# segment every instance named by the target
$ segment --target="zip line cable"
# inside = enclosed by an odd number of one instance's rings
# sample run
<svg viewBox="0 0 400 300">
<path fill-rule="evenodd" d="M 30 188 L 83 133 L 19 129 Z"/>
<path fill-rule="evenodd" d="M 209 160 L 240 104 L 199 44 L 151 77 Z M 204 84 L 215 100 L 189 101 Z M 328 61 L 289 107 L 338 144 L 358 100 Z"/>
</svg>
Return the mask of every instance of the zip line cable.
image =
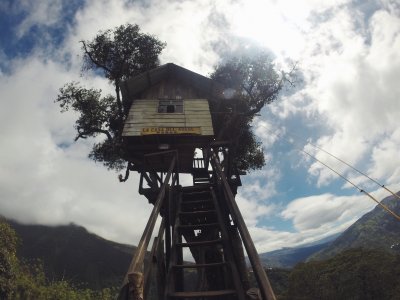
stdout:
<svg viewBox="0 0 400 300">
<path fill-rule="evenodd" d="M 366 174 L 338 157 L 324 149 L 310 142 L 307 143 L 311 145 L 312 146 L 320 150 L 334 158 L 352 169 L 353 170 L 364 176 L 373 182 L 377 185 L 384 189 L 395 197 L 399 199 L 400 199 L 400 196 L 395 193 L 387 188 L 384 184 L 382 184 L 376 180 L 372 178 Z M 299 137 L 297 135 L 293 134 L 292 135 Z"/>
<path fill-rule="evenodd" d="M 304 153 L 324 166 L 329 169 L 337 175 L 343 179 L 357 189 L 362 193 L 366 195 L 380 206 L 386 211 L 396 218 L 396 219 L 400 221 L 400 216 L 398 215 L 385 205 L 375 198 L 370 194 L 351 181 L 346 177 L 335 170 L 334 169 L 312 155 L 306 151 L 297 147 L 293 146 L 295 149 Z M 288 139 L 281 137 L 287 141 L 291 144 L 292 143 L 287 140 Z M 275 136 L 279 137 L 279 135 L 275 134 L 274 133 Z M 264 127 L 262 124 L 261 126 Z M 268 128 L 265 127 L 267 130 Z"/>
<path fill-rule="evenodd" d="M 362 189 L 347 178 L 343 175 L 338 172 L 331 167 L 326 164 L 302 149 L 297 149 L 300 151 L 306 154 L 329 169 L 357 189 L 362 193 L 363 193 L 373 200 L 374 201 L 385 210 L 395 217 L 397 219 L 400 221 L 400 216 L 398 215 L 385 205 L 371 195 L 369 193 Z"/>
<path fill-rule="evenodd" d="M 395 193 L 389 189 L 383 184 L 372 178 L 366 174 L 338 157 L 324 149 L 312 143 L 307 141 L 307 143 L 313 147 L 318 149 L 329 155 L 344 164 L 349 167 L 353 170 L 367 178 L 373 182 L 380 187 L 384 189 L 392 195 L 400 200 L 400 196 Z M 277 134 L 271 133 L 278 137 L 280 137 L 291 143 L 290 141 L 283 137 Z M 302 139 L 301 137 L 295 134 L 292 133 L 288 135 L 290 135 Z M 268 130 L 268 128 L 261 124 L 258 125 Z"/>
</svg>

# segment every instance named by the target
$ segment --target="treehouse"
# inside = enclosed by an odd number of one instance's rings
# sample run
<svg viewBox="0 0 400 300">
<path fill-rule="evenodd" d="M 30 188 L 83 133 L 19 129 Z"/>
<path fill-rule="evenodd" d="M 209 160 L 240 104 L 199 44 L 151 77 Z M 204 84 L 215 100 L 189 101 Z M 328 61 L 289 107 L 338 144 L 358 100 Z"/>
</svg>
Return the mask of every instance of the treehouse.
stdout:
<svg viewBox="0 0 400 300">
<path fill-rule="evenodd" d="M 123 83 L 122 90 L 124 108 L 129 108 L 129 113 L 125 123 L 122 135 L 129 154 L 129 161 L 133 163 L 135 170 L 143 170 L 143 155 L 168 150 L 176 150 L 178 155 L 179 173 L 191 173 L 195 149 L 207 147 L 214 138 L 214 132 L 208 100 L 221 98 L 223 90 L 221 86 L 210 79 L 174 64 L 169 63 L 129 79 Z M 166 171 L 168 167 L 168 162 L 161 159 L 157 162 L 153 158 L 151 168 L 155 171 Z"/>
<path fill-rule="evenodd" d="M 148 299 L 152 278 L 156 281 L 158 299 L 170 300 L 179 299 L 213 299 L 240 300 L 253 299 L 272 300 L 276 299 L 234 197 L 238 186 L 241 185 L 239 174 L 233 172 L 231 155 L 233 147 L 229 141 L 215 141 L 221 136 L 219 126 L 226 121 L 226 114 L 231 114 L 230 109 L 220 110 L 221 106 L 235 108 L 235 101 L 228 94 L 224 103 L 224 90 L 222 86 L 210 79 L 173 64 L 167 64 L 125 81 L 121 87 L 124 109 L 129 112 L 125 122 L 122 136 L 131 165 L 129 169 L 140 172 L 139 193 L 145 196 L 154 206 L 142 236 L 123 281 L 118 299 Z M 252 288 L 248 275 L 243 245 L 246 249 L 259 289 Z M 193 186 L 182 186 L 179 182 L 179 173 L 191 173 L 193 177 Z M 146 255 L 158 216 L 162 219 L 149 254 L 150 260 L 145 264 Z M 183 258 L 192 256 L 193 263 L 187 263 Z M 196 157 L 194 152 L 203 151 L 202 157 Z M 192 282 L 184 274 L 191 274 Z"/>
</svg>

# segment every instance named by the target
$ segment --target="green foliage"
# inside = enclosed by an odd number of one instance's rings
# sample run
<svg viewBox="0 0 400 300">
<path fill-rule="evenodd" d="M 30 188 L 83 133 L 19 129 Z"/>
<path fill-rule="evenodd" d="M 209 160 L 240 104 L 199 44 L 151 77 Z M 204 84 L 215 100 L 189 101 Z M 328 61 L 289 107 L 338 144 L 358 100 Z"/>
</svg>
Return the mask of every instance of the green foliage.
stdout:
<svg viewBox="0 0 400 300">
<path fill-rule="evenodd" d="M 285 82 L 288 81 L 292 73 L 279 75 L 276 71 L 274 66 L 268 55 L 264 52 L 261 52 L 256 55 L 250 56 L 243 56 L 239 58 L 233 58 L 217 66 L 210 77 L 230 89 L 226 94 L 228 100 L 221 102 L 215 101 L 211 103 L 211 110 L 218 113 L 213 115 L 213 124 L 218 140 L 230 141 L 232 161 L 240 171 L 259 169 L 265 165 L 263 150 L 260 143 L 252 131 L 251 124 L 256 114 L 258 114 L 264 106 L 271 103 L 276 100 Z"/>
<path fill-rule="evenodd" d="M 130 262 L 135 248 L 105 240 L 96 235 L 88 232 L 85 228 L 72 224 L 59 226 L 25 225 L 10 221 L 10 224 L 23 242 L 18 247 L 17 252 L 19 256 L 31 264 L 38 259 L 42 262 L 46 277 L 56 281 L 66 280 L 75 286 L 97 290 L 104 288 L 120 285 L 126 272 L 126 269 Z"/>
<path fill-rule="evenodd" d="M 16 234 L 14 230 L 6 223 L 0 220 L 0 299 L 8 298 L 11 294 L 15 287 L 15 281 L 17 277 L 17 268 L 18 260 L 16 256 L 16 250 L 18 239 Z"/>
<path fill-rule="evenodd" d="M 262 168 L 265 164 L 265 160 L 264 156 L 261 142 L 259 142 L 254 134 L 251 129 L 251 126 L 248 124 L 243 124 L 235 133 L 239 133 L 237 138 L 232 141 L 233 145 L 234 161 L 238 170 L 242 171 L 253 170 Z"/>
<path fill-rule="evenodd" d="M 225 86 L 233 89 L 235 93 L 235 98 L 239 100 L 237 104 L 240 112 L 252 118 L 257 113 L 266 105 L 276 100 L 279 93 L 282 88 L 285 77 L 278 75 L 272 62 L 268 55 L 264 52 L 261 52 L 256 55 L 248 56 L 243 56 L 239 58 L 233 58 L 224 63 L 217 66 L 211 77 Z"/>
<path fill-rule="evenodd" d="M 264 269 L 267 274 L 269 280 L 274 292 L 277 299 L 281 299 L 286 295 L 288 287 L 289 279 L 289 277 L 291 270 L 282 268 L 270 268 L 268 269 L 266 268 Z M 250 285 L 251 287 L 255 287 L 257 286 L 257 282 L 253 272 L 249 272 Z"/>
<path fill-rule="evenodd" d="M 107 288 L 97 291 L 86 289 L 81 289 L 74 286 L 65 280 L 55 281 L 48 281 L 45 276 L 43 265 L 39 260 L 28 263 L 20 261 L 16 255 L 16 251 L 18 238 L 14 230 L 4 221 L 0 220 L 0 299 L 19 299 L 23 300 L 30 299 L 34 300 L 38 299 L 55 300 L 90 300 L 94 299 L 109 300 L 114 299 L 118 292 L 118 288 Z"/>
<path fill-rule="evenodd" d="M 87 71 L 94 71 L 105 76 L 115 86 L 115 96 L 109 95 L 102 97 L 101 90 L 85 88 L 75 82 L 67 83 L 60 90 L 55 102 L 59 104 L 62 112 L 72 110 L 77 112 L 79 116 L 75 124 L 77 135 L 75 139 L 93 137 L 103 134 L 106 138 L 99 142 L 95 143 L 89 157 L 94 160 L 102 163 L 109 169 L 121 170 L 124 166 L 126 155 L 122 146 L 121 134 L 122 134 L 124 120 L 127 115 L 129 107 L 124 107 L 121 100 L 120 89 L 121 81 L 144 72 L 159 65 L 158 56 L 166 45 L 153 36 L 141 33 L 138 25 L 127 24 L 108 30 L 99 32 L 91 41 L 82 41 L 82 49 L 84 53 L 82 70 Z"/>
<path fill-rule="evenodd" d="M 278 268 L 267 269 L 266 272 L 268 277 L 275 294 L 278 298 L 279 299 L 286 294 L 288 288 L 289 282 L 290 270 L 286 269 Z"/>
<path fill-rule="evenodd" d="M 122 170 L 126 165 L 126 160 L 123 158 L 127 156 L 126 155 L 125 149 L 122 144 L 122 141 L 119 136 L 113 136 L 112 138 L 103 141 L 99 143 L 95 143 L 88 157 L 97 162 L 102 162 L 104 166 L 105 166 L 109 169 L 118 170 Z"/>
<path fill-rule="evenodd" d="M 115 28 L 100 32 L 90 41 L 82 41 L 83 59 L 82 71 L 93 71 L 109 79 L 115 88 L 115 96 L 101 96 L 101 90 L 84 88 L 77 83 L 68 83 L 61 89 L 56 101 L 60 106 L 62 112 L 73 110 L 79 115 L 75 125 L 77 132 L 76 140 L 80 138 L 95 137 L 102 133 L 106 138 L 94 144 L 89 157 L 94 160 L 102 163 L 110 169 L 121 170 L 126 163 L 127 155 L 124 150 L 121 137 L 124 121 L 128 113 L 130 103 L 123 103 L 120 94 L 120 85 L 122 81 L 159 66 L 158 56 L 166 45 L 153 36 L 141 33 L 138 25 L 127 24 Z M 211 103 L 212 110 L 220 113 L 213 115 L 213 122 L 217 136 L 217 140 L 231 141 L 231 155 L 232 161 L 239 171 L 243 171 L 261 168 L 265 163 L 262 146 L 252 131 L 251 126 L 254 117 L 266 105 L 276 100 L 285 82 L 289 78 L 285 74 L 279 75 L 267 54 L 261 51 L 260 54 L 231 59 L 217 66 L 211 77 L 234 91 L 234 99 L 230 99 L 216 103 Z"/>
<path fill-rule="evenodd" d="M 325 261 L 304 263 L 298 264 L 293 270 L 289 278 L 289 286 L 287 299 L 361 299 L 375 299 L 379 300 L 388 299 L 398 299 L 398 292 L 400 289 L 400 256 L 390 254 L 386 252 L 375 250 L 352 249 L 344 252 L 331 259 Z"/>
<path fill-rule="evenodd" d="M 78 133 L 76 140 L 79 138 L 95 137 L 100 133 L 106 134 L 110 140 L 112 137 L 112 129 L 117 129 L 112 126 L 118 119 L 118 113 L 115 98 L 110 95 L 106 97 L 101 97 L 101 90 L 87 89 L 80 86 L 75 82 L 67 84 L 60 89 L 60 93 L 56 100 L 59 104 L 63 112 L 67 111 L 71 109 L 81 114 L 80 115 L 76 122 L 75 127 Z"/>
<path fill-rule="evenodd" d="M 114 82 L 128 79 L 128 78 L 142 73 L 150 69 L 157 67 L 159 63 L 158 56 L 166 45 L 151 35 L 141 33 L 139 25 L 127 24 L 116 27 L 112 30 L 101 31 L 96 35 L 92 41 L 82 42 L 82 47 L 85 52 L 83 70 L 99 70 L 104 73 L 105 77 Z"/>
</svg>

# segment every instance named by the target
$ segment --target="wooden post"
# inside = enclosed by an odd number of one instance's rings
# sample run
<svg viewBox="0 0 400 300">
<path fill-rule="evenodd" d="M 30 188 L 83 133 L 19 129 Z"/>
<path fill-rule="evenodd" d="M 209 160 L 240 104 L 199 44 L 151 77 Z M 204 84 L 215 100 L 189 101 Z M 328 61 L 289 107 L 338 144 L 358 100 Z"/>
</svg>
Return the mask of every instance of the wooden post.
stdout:
<svg viewBox="0 0 400 300">
<path fill-rule="evenodd" d="M 171 241 L 171 222 L 173 219 L 172 215 L 173 213 L 173 192 L 171 187 L 169 187 L 168 191 L 168 195 L 167 202 L 165 206 L 166 211 L 164 217 L 166 221 L 165 226 L 165 254 L 166 266 L 166 270 L 168 270 L 170 261 Z"/>
<path fill-rule="evenodd" d="M 233 220 L 237 226 L 241 236 L 254 272 L 257 281 L 263 298 L 265 300 L 276 300 L 276 298 L 273 291 L 267 276 L 263 268 L 263 266 L 245 223 L 243 218 L 237 205 L 230 187 L 226 177 L 222 170 L 217 157 L 215 153 L 212 153 L 212 161 L 218 178 L 216 179 L 221 182 L 225 192 L 228 206 Z"/>
<path fill-rule="evenodd" d="M 160 271 L 160 266 L 159 261 L 164 259 L 161 257 L 159 257 L 159 252 L 160 244 L 161 242 L 161 246 L 162 246 L 165 227 L 165 218 L 164 216 L 160 225 L 159 229 L 158 234 L 154 239 L 150 254 L 150 259 L 149 266 L 145 269 L 144 276 L 144 299 L 147 299 L 148 292 L 151 284 L 150 279 L 156 269 L 159 273 Z M 158 289 L 162 288 L 163 290 L 164 286 L 165 285 L 159 286 L 161 285 L 158 285 Z M 165 270 L 161 271 L 165 273 Z"/>
<path fill-rule="evenodd" d="M 237 229 L 236 226 L 230 226 L 229 228 L 231 239 L 231 240 L 233 247 L 233 252 L 236 258 L 237 264 L 238 269 L 241 276 L 243 287 L 246 290 L 250 289 L 250 283 L 248 271 L 247 271 L 245 258 L 244 251 L 242 244 L 242 239 L 241 239 Z"/>
<path fill-rule="evenodd" d="M 157 277 L 157 285 L 158 299 L 162 299 L 165 293 L 166 285 L 166 274 L 164 254 L 163 239 L 159 238 L 156 249 Z"/>
<path fill-rule="evenodd" d="M 137 274 L 141 272 L 143 278 L 142 270 L 144 259 L 145 254 L 151 238 L 155 224 L 162 206 L 165 195 L 166 187 L 170 179 L 175 166 L 176 161 L 176 157 L 173 156 L 168 172 L 163 183 L 161 187 L 154 206 L 144 231 L 137 248 L 135 252 L 127 273 L 123 281 L 122 287 L 120 292 L 119 299 L 126 299 L 126 290 L 125 286 L 128 285 L 133 288 L 134 289 L 140 287 L 138 279 L 141 277 Z M 143 290 L 141 294 L 143 297 Z M 135 291 L 132 292 L 135 294 Z M 131 292 L 131 288 L 129 289 Z"/>
<path fill-rule="evenodd" d="M 154 237 L 153 243 L 150 254 L 150 258 L 148 264 L 149 265 L 145 268 L 144 275 L 144 289 L 143 296 L 144 294 L 144 299 L 148 299 L 148 294 L 151 284 L 150 279 L 153 275 L 154 271 L 155 268 L 156 270 L 156 264 L 154 260 L 154 256 L 155 256 L 158 237 Z"/>
<path fill-rule="evenodd" d="M 128 280 L 130 285 L 130 289 L 129 289 L 132 296 L 132 300 L 142 300 L 144 299 L 143 294 L 143 273 L 141 272 L 132 272 L 128 274 Z"/>
</svg>

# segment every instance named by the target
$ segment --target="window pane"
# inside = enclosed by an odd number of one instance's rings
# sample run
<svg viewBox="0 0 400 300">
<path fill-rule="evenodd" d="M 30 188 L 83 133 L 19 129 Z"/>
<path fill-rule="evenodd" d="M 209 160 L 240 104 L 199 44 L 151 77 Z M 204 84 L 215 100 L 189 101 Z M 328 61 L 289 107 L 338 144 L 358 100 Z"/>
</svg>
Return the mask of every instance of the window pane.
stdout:
<svg viewBox="0 0 400 300">
<path fill-rule="evenodd" d="M 183 113 L 183 100 L 159 100 L 158 113 Z"/>
</svg>

